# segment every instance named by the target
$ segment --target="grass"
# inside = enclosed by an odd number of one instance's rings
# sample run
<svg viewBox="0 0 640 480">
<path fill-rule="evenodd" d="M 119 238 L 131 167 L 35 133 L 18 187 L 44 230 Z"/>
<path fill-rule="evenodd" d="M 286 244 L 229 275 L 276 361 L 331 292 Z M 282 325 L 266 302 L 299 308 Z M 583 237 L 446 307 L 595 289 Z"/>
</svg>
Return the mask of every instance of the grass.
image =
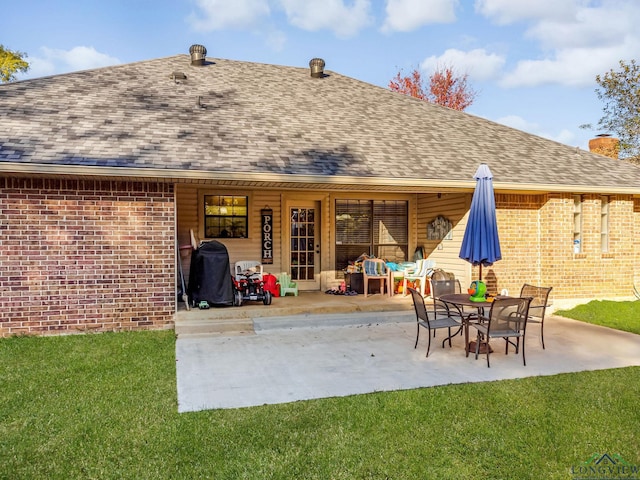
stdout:
<svg viewBox="0 0 640 480">
<path fill-rule="evenodd" d="M 570 310 L 558 310 L 553 314 L 593 324 L 601 325 L 607 327 L 632 333 L 640 334 L 640 301 L 623 302 L 600 300 L 595 300 L 585 304 L 579 305 Z"/>
<path fill-rule="evenodd" d="M 175 379 L 175 339 L 172 331 L 93 334 L 78 336 L 9 338 L 0 340 L 0 479 L 165 479 L 372 479 L 571 478 L 571 469 L 597 453 L 620 454 L 628 463 L 639 464 L 640 431 L 636 427 L 640 422 L 640 368 L 629 368 L 354 396 L 232 410 L 219 410 L 178 414 Z"/>
</svg>

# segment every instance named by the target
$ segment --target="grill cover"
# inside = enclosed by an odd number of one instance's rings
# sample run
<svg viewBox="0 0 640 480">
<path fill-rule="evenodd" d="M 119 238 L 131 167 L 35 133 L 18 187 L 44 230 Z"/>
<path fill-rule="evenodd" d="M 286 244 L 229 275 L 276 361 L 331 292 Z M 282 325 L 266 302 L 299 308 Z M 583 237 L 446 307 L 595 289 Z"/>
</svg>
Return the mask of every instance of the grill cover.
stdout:
<svg viewBox="0 0 640 480">
<path fill-rule="evenodd" d="M 210 241 L 204 243 L 192 253 L 188 290 L 188 295 L 193 307 L 202 301 L 206 301 L 212 306 L 226 306 L 233 305 L 233 282 L 230 270 L 230 263 L 228 253 L 225 245 L 217 241 Z"/>
</svg>

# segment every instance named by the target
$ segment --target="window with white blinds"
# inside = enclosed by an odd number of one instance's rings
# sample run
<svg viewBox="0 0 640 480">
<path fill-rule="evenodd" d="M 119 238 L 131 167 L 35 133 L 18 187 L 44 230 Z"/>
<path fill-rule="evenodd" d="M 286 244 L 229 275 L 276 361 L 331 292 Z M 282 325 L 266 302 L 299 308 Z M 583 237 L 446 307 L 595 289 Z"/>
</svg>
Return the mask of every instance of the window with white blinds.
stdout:
<svg viewBox="0 0 640 480">
<path fill-rule="evenodd" d="M 609 214 L 610 196 L 602 196 L 601 199 L 601 253 L 609 253 Z"/>
<path fill-rule="evenodd" d="M 336 243 L 336 271 L 340 272 L 346 268 L 350 261 L 356 260 L 360 255 L 365 254 L 394 262 L 406 261 L 408 248 L 408 202 L 393 200 L 346 200 L 336 200 L 336 216 L 335 221 Z"/>
<path fill-rule="evenodd" d="M 573 195 L 574 202 L 573 219 L 574 224 L 573 233 L 573 253 L 578 254 L 582 253 L 584 247 L 582 243 L 582 223 L 583 201 L 583 195 Z"/>
</svg>

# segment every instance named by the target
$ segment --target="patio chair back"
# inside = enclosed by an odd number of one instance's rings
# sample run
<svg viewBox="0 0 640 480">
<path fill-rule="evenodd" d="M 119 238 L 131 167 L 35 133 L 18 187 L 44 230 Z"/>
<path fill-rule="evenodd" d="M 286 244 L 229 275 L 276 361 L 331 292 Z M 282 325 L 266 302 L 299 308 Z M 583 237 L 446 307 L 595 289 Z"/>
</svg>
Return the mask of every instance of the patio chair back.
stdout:
<svg viewBox="0 0 640 480">
<path fill-rule="evenodd" d="M 263 266 L 260 261 L 248 260 L 244 261 L 239 261 L 235 263 L 235 268 L 234 277 L 238 280 L 244 277 L 245 272 L 250 272 L 257 275 L 261 281 L 264 274 L 263 270 Z"/>
<path fill-rule="evenodd" d="M 476 360 L 478 357 L 480 344 L 484 340 L 487 344 L 485 349 L 487 358 L 487 366 L 490 367 L 489 357 L 491 350 L 489 343 L 492 338 L 501 338 L 505 340 L 505 354 L 508 353 L 509 344 L 513 344 L 517 355 L 522 342 L 522 351 L 523 363 L 526 367 L 525 348 L 525 338 L 529 308 L 532 298 L 503 297 L 505 298 L 496 298 L 493 302 L 488 317 L 480 317 L 480 323 L 475 323 L 471 325 L 478 330 L 478 337 L 476 343 Z M 516 338 L 515 343 L 509 339 Z"/>
<path fill-rule="evenodd" d="M 546 311 L 549 300 L 549 296 L 553 287 L 546 287 L 536 286 L 528 284 L 524 284 L 520 293 L 520 297 L 531 297 L 532 299 L 529 309 L 529 323 L 536 323 L 541 325 L 541 340 L 543 349 L 545 349 L 544 338 L 544 323 Z"/>
<path fill-rule="evenodd" d="M 285 297 L 288 293 L 292 293 L 294 296 L 298 296 L 298 288 L 297 283 L 292 281 L 291 277 L 287 272 L 283 272 L 276 276 L 280 289 L 279 293 L 281 297 Z"/>
<path fill-rule="evenodd" d="M 446 313 L 450 314 L 451 306 L 441 301 L 440 298 L 442 295 L 453 294 L 457 294 L 461 293 L 461 286 L 458 279 L 450 280 L 435 280 L 432 278 L 430 282 L 431 284 L 431 294 L 433 301 L 433 309 L 434 313 Z"/>
<path fill-rule="evenodd" d="M 404 273 L 403 288 L 403 292 L 407 292 L 408 286 L 408 281 L 420 281 L 420 293 L 425 297 L 428 279 L 432 273 L 435 266 L 435 261 L 426 259 L 420 259 L 415 262 L 415 268 L 411 269 L 406 269 Z"/>
<path fill-rule="evenodd" d="M 368 286 L 369 280 L 375 280 L 379 281 L 380 289 L 380 293 L 384 293 L 385 285 L 389 291 L 388 280 L 389 282 L 389 277 L 388 268 L 383 259 L 375 258 L 370 259 L 365 259 L 363 262 L 363 272 L 364 296 L 368 297 Z"/>
<path fill-rule="evenodd" d="M 443 295 L 448 294 L 455 294 L 462 293 L 460 283 L 458 279 L 448 280 L 435 280 L 431 279 L 431 289 L 432 297 L 437 298 Z"/>
<path fill-rule="evenodd" d="M 434 330 L 434 335 L 436 330 L 444 328 L 448 328 L 448 336 L 442 342 L 443 349 L 447 339 L 451 348 L 451 338 L 461 331 L 462 327 L 461 323 L 457 321 L 452 317 L 447 315 L 434 315 L 432 319 L 427 311 L 423 296 L 415 288 L 409 288 L 409 292 L 411 293 L 415 310 L 417 323 L 417 333 L 414 348 L 417 348 L 419 338 L 420 328 L 424 328 L 427 330 L 428 342 L 428 346 L 426 356 L 428 357 L 430 349 L 431 337 L 431 330 Z M 451 329 L 457 329 L 452 335 Z"/>
</svg>

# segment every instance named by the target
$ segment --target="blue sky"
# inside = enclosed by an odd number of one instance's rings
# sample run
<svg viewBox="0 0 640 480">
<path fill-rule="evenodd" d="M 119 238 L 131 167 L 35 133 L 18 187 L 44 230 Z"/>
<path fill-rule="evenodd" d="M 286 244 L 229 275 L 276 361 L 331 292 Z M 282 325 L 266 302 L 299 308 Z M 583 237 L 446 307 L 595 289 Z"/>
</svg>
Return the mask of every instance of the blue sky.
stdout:
<svg viewBox="0 0 640 480">
<path fill-rule="evenodd" d="M 0 20 L 0 43 L 11 49 L 26 52 L 32 68 L 22 79 L 187 53 L 193 43 L 205 44 L 209 57 L 306 67 L 312 57 L 322 57 L 328 69 L 384 88 L 400 69 L 407 74 L 416 67 L 427 76 L 438 66 L 452 66 L 459 74 L 469 74 L 469 83 L 479 95 L 466 112 L 587 150 L 588 139 L 601 131 L 580 129 L 581 124 L 592 123 L 595 129 L 604 105 L 596 96 L 595 76 L 617 68 L 619 60 L 636 59 L 640 50 L 640 0 L 154 0 L 26 0 L 4 3 Z"/>
</svg>

